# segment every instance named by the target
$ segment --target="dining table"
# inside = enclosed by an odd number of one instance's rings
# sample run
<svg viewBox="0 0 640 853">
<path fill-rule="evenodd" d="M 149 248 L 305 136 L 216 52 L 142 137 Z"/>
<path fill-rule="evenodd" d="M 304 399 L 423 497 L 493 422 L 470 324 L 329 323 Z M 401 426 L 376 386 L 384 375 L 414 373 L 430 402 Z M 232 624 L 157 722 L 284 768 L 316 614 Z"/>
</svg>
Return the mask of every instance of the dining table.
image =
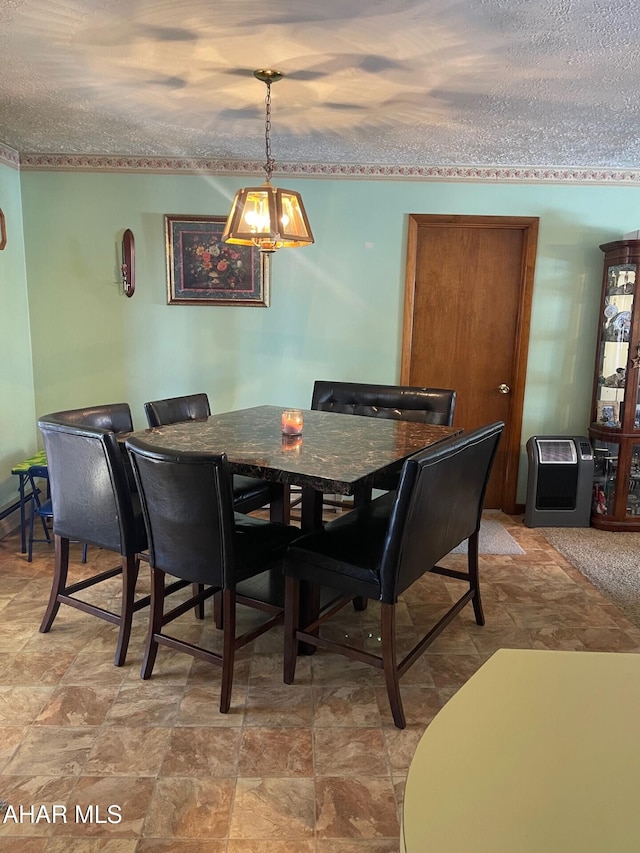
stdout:
<svg viewBox="0 0 640 853">
<path fill-rule="evenodd" d="M 232 474 L 251 476 L 286 486 L 300 486 L 302 493 L 300 524 L 303 533 L 316 529 L 323 523 L 323 493 L 353 496 L 354 507 L 361 505 L 370 499 L 376 475 L 399 471 L 405 459 L 417 452 L 460 433 L 461 429 L 456 427 L 313 410 L 301 410 L 303 424 L 301 435 L 287 435 L 282 432 L 282 406 L 261 405 L 135 432 L 122 437 L 136 436 L 165 451 L 226 452 Z M 318 612 L 327 592 L 305 581 L 302 585 L 301 610 L 308 624 Z M 317 650 L 311 644 L 299 643 L 300 652 L 312 655 Z"/>
<path fill-rule="evenodd" d="M 322 496 L 327 493 L 353 496 L 355 506 L 369 499 L 376 475 L 399 471 L 405 459 L 417 452 L 460 432 L 456 427 L 313 410 L 302 410 L 303 425 L 301 435 L 283 435 L 281 425 L 282 406 L 261 405 L 244 409 L 214 414 L 209 417 L 146 429 L 132 433 L 164 450 L 226 453 L 232 473 L 254 477 L 288 486 L 299 486 L 302 490 L 301 527 L 304 532 L 317 528 L 322 522 Z"/>
</svg>

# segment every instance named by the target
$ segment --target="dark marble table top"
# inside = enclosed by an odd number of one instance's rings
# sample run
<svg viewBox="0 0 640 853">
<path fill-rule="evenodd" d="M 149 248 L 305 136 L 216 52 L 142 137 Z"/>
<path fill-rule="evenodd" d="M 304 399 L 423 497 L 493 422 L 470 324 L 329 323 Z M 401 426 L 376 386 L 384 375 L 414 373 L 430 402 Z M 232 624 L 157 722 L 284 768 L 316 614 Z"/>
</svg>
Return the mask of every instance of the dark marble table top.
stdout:
<svg viewBox="0 0 640 853">
<path fill-rule="evenodd" d="M 135 435 L 162 449 L 219 452 L 225 451 L 234 473 L 258 477 L 270 481 L 310 487 L 320 492 L 353 495 L 358 489 L 368 487 L 376 473 L 393 470 L 407 457 L 428 446 L 460 432 L 458 428 L 395 420 L 308 410 L 303 410 L 304 422 L 302 437 L 286 438 L 281 435 L 281 406 L 259 406 L 215 415 L 205 419 L 185 422 L 139 431 Z"/>
</svg>

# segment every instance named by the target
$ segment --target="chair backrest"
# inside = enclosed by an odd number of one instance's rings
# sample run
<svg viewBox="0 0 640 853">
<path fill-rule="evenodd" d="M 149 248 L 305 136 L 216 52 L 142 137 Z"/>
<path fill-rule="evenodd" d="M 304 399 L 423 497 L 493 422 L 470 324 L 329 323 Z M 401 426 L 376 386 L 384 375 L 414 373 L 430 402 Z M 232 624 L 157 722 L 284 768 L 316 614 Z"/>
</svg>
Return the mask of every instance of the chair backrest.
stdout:
<svg viewBox="0 0 640 853">
<path fill-rule="evenodd" d="M 44 417 L 58 422 L 81 427 L 101 429 L 117 433 L 134 431 L 130 407 L 128 403 L 114 403 L 63 411 L 50 414 Z"/>
<path fill-rule="evenodd" d="M 138 489 L 147 532 L 150 565 L 177 577 L 194 582 L 225 586 L 233 582 L 234 560 L 234 521 L 232 477 L 225 454 L 170 451 L 166 452 L 139 438 L 131 438 L 126 443 Z"/>
<path fill-rule="evenodd" d="M 380 566 L 382 592 L 380 600 L 391 603 L 396 601 L 397 596 L 459 544 L 479 530 L 486 488 L 500 438 L 504 428 L 504 422 L 497 422 L 477 430 L 448 439 L 410 457 L 404 464 L 390 519 Z"/>
<path fill-rule="evenodd" d="M 194 394 L 148 402 L 144 404 L 145 411 L 149 427 L 154 427 L 203 418 L 209 417 L 211 413 L 207 393 Z"/>
<path fill-rule="evenodd" d="M 311 408 L 317 410 L 445 425 L 452 425 L 455 406 L 456 392 L 452 390 L 411 386 L 402 386 L 316 380 L 313 391 Z"/>
<path fill-rule="evenodd" d="M 138 553 L 146 548 L 146 537 L 136 495 L 132 494 L 128 483 L 123 454 L 114 431 L 104 429 L 80 427 L 61 421 L 57 413 L 42 417 L 38 422 L 45 445 L 54 518 L 54 533 L 62 537 L 85 542 L 126 555 Z"/>
</svg>

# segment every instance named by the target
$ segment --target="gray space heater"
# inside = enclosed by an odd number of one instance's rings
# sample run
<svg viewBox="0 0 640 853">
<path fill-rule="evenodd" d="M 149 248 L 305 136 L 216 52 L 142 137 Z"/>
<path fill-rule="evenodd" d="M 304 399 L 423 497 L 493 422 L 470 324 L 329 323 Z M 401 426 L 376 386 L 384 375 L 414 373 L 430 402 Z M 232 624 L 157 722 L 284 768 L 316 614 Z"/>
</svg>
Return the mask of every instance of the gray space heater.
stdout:
<svg viewBox="0 0 640 853">
<path fill-rule="evenodd" d="M 547 436 L 533 436 L 527 441 L 528 469 L 527 496 L 524 524 L 529 527 L 546 526 L 551 527 L 588 527 L 590 523 L 594 467 L 594 456 L 591 444 L 587 437 Z"/>
</svg>

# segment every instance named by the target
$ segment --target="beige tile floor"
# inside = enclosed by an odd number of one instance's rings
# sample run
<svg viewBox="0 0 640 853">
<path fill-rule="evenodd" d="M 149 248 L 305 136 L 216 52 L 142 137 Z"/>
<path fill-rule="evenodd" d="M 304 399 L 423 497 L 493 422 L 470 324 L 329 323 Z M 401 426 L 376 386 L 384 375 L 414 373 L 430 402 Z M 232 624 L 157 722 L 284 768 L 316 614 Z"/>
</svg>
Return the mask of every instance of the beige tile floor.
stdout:
<svg viewBox="0 0 640 853">
<path fill-rule="evenodd" d="M 219 669 L 161 648 L 152 680 L 143 683 L 138 677 L 147 613 L 136 614 L 127 664 L 119 670 L 112 665 L 116 628 L 65 606 L 47 636 L 37 632 L 50 587 L 52 555 L 46 545 L 38 545 L 35 561 L 28 565 L 15 535 L 0 540 L 0 799 L 14 808 L 16 820 L 0 812 L 0 849 L 5 853 L 321 853 L 398 853 L 399 813 L 406 775 L 417 742 L 436 712 L 496 649 L 504 647 L 640 652 L 640 631 L 547 544 L 538 532 L 524 527 L 520 518 L 500 518 L 527 553 L 522 556 L 485 556 L 480 561 L 487 626 L 476 627 L 469 606 L 404 677 L 401 687 L 409 726 L 402 732 L 393 726 L 380 674 L 365 666 L 324 652 L 300 660 L 294 686 L 281 683 L 281 631 L 273 631 L 242 651 L 237 662 L 231 710 L 227 716 L 218 712 Z M 449 600 L 453 582 L 433 576 L 414 586 L 400 607 L 400 639 L 407 644 L 415 637 L 414 625 L 425 625 Z M 335 630 L 347 632 L 365 647 L 377 645 L 376 604 L 363 613 L 346 612 Z M 184 636 L 218 642 L 209 611 L 204 626 L 188 614 L 182 618 Z M 90 563 L 109 565 L 112 557 L 90 548 Z M 449 566 L 464 566 L 464 556 L 447 557 Z M 82 572 L 77 549 L 72 557 L 77 571 Z M 105 602 L 118 588 L 113 584 L 103 596 Z M 33 818 L 18 812 L 33 805 Z"/>
</svg>

